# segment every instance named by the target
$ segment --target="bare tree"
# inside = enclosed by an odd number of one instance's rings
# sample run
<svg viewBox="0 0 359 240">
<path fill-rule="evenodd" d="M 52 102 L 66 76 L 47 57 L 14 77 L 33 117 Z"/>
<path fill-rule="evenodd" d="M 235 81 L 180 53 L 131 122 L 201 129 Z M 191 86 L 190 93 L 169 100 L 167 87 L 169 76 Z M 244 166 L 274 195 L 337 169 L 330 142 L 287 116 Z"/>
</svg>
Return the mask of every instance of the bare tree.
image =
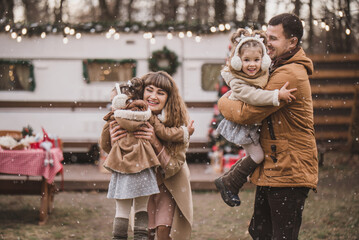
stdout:
<svg viewBox="0 0 359 240">
<path fill-rule="evenodd" d="M 107 4 L 106 0 L 99 0 L 100 14 L 100 20 L 103 21 L 110 21 L 110 22 L 120 19 L 120 10 L 122 2 L 122 0 L 117 0 L 115 1 L 113 6 Z M 130 7 L 131 9 L 132 2 L 134 1 L 131 1 Z M 111 12 L 110 9 L 113 9 Z"/>
<path fill-rule="evenodd" d="M 1 0 L 0 3 L 0 17 L 2 18 L 6 18 L 8 21 L 13 22 L 14 20 L 14 12 L 13 14 L 14 6 L 14 0 Z"/>
<path fill-rule="evenodd" d="M 335 30 L 335 32 L 333 28 L 333 32 L 335 40 L 335 41 L 337 44 L 338 52 L 342 52 L 344 51 L 343 34 L 344 31 L 343 30 L 342 18 L 340 16 L 340 18 L 335 21 L 337 22 L 335 22 L 337 26 Z M 342 9 L 342 0 L 338 0 L 338 9 Z"/>
<path fill-rule="evenodd" d="M 127 5 L 127 9 L 128 21 L 131 22 L 132 22 L 132 17 L 134 9 L 133 5 L 134 1 L 135 0 L 129 0 L 128 4 Z M 119 1 L 117 1 L 117 12 L 121 11 L 120 10 L 121 0 Z"/>
<path fill-rule="evenodd" d="M 300 16 L 300 11 L 302 4 L 301 0 L 295 0 L 294 3 L 294 14 L 297 14 L 295 15 Z"/>
<path fill-rule="evenodd" d="M 313 39 L 314 35 L 313 22 L 314 21 L 313 14 L 313 0 L 309 0 L 309 4 L 308 2 L 309 8 L 309 34 L 308 38 L 309 44 L 309 50 L 313 45 Z"/>
<path fill-rule="evenodd" d="M 265 23 L 266 11 L 266 0 L 257 0 L 257 3 L 256 4 L 258 8 L 258 13 L 257 22 L 261 23 L 261 24 Z"/>
<path fill-rule="evenodd" d="M 25 20 L 28 22 L 37 22 L 42 19 L 41 18 L 42 12 L 39 7 L 39 3 L 42 1 L 36 0 L 22 0 L 24 7 Z"/>
<path fill-rule="evenodd" d="M 56 23 L 60 23 L 62 22 L 63 10 L 63 5 L 65 0 L 60 0 L 60 3 L 58 7 L 55 6 L 54 9 L 55 21 Z"/>
<path fill-rule="evenodd" d="M 351 17 L 350 4 L 350 0 L 345 0 L 345 8 L 344 8 L 346 19 L 346 27 L 350 29 L 351 27 Z M 344 35 L 346 36 L 345 38 L 346 52 L 351 52 L 352 48 L 351 35 L 353 34 L 348 34 L 350 35 Z"/>
<path fill-rule="evenodd" d="M 215 17 L 215 21 L 217 22 L 221 22 L 223 23 L 225 19 L 226 9 L 227 6 L 226 5 L 225 1 L 221 0 L 214 0 Z"/>
<path fill-rule="evenodd" d="M 195 18 L 196 22 L 200 24 L 204 24 L 208 23 L 209 19 L 209 13 L 208 9 L 210 9 L 206 6 L 208 6 L 211 4 L 207 1 L 209 0 L 196 0 L 195 5 L 195 13 L 196 11 Z M 205 5 L 206 7 L 204 7 Z"/>
<path fill-rule="evenodd" d="M 237 13 L 236 9 L 237 9 L 238 0 L 233 0 L 233 15 L 232 19 L 233 21 L 237 21 Z"/>
<path fill-rule="evenodd" d="M 252 20 L 252 18 L 254 10 L 254 4 L 253 0 L 245 0 L 245 8 L 243 20 L 246 22 L 247 22 L 251 20 Z"/>
<path fill-rule="evenodd" d="M 169 0 L 168 5 L 168 10 L 166 18 L 169 21 L 175 22 L 177 18 L 177 10 L 179 6 L 179 1 L 177 0 Z"/>
</svg>

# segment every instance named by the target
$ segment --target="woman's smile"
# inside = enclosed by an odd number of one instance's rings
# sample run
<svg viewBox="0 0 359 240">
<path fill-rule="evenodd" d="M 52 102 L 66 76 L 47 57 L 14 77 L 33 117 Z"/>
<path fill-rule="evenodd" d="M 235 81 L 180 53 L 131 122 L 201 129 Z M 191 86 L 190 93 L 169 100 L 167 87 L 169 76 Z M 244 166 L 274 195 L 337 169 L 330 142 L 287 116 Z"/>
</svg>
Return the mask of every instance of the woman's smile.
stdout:
<svg viewBox="0 0 359 240">
<path fill-rule="evenodd" d="M 162 110 L 165 106 L 168 98 L 168 93 L 164 90 L 153 85 L 149 85 L 147 86 L 146 86 L 144 91 L 144 95 L 143 99 L 148 103 L 149 107 L 154 114 L 160 114 Z"/>
</svg>

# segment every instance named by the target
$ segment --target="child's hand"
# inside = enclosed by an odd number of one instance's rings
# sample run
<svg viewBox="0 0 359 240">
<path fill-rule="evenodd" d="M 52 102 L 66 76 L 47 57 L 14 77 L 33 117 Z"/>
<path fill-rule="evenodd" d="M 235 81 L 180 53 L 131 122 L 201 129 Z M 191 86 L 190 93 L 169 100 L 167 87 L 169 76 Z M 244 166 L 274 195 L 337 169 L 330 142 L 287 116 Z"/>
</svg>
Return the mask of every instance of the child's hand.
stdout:
<svg viewBox="0 0 359 240">
<path fill-rule="evenodd" d="M 287 102 L 288 103 L 292 102 L 291 101 L 296 99 L 297 98 L 293 95 L 291 93 L 297 90 L 297 88 L 287 89 L 287 87 L 289 84 L 289 82 L 286 82 L 283 86 L 279 91 L 278 96 L 279 100 L 283 100 Z"/>
<path fill-rule="evenodd" d="M 190 120 L 190 121 L 187 127 L 188 131 L 190 136 L 194 133 L 195 129 L 193 125 L 194 124 L 194 120 Z"/>
</svg>

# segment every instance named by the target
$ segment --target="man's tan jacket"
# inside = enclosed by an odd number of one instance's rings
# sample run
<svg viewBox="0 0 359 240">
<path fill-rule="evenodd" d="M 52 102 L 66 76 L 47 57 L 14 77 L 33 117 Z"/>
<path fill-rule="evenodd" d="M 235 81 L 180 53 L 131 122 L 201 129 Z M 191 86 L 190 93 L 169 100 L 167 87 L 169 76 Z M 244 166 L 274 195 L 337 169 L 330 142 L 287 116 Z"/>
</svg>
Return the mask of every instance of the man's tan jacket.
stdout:
<svg viewBox="0 0 359 240">
<path fill-rule="evenodd" d="M 316 141 L 314 134 L 313 107 L 310 84 L 308 75 L 311 75 L 313 71 L 313 65 L 311 60 L 307 57 L 301 48 L 293 57 L 286 61 L 284 65 L 279 67 L 272 73 L 265 89 L 268 90 L 280 89 L 286 82 L 290 82 L 288 88 L 298 88 L 293 94 L 297 99 L 289 103 L 281 102 L 279 106 L 252 106 L 239 101 L 233 101 L 223 96 L 218 102 L 219 109 L 225 118 L 231 121 L 241 124 L 252 124 L 258 122 L 262 122 L 260 137 L 260 142 L 264 152 L 265 158 L 262 164 L 259 165 L 251 177 L 251 181 L 258 186 L 289 187 L 307 187 L 316 189 L 318 180 L 318 165 Z M 267 116 L 271 116 L 274 133 L 276 140 L 271 138 L 267 122 Z M 272 145 L 275 145 L 274 150 Z"/>
</svg>

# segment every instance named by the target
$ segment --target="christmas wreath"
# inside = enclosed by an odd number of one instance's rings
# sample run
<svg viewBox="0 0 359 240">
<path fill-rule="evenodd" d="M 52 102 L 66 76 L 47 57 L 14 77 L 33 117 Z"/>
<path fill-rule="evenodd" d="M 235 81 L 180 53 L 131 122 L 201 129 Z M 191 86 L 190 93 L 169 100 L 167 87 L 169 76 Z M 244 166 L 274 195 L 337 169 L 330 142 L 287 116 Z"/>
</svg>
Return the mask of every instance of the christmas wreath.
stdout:
<svg viewBox="0 0 359 240">
<path fill-rule="evenodd" d="M 151 71 L 164 71 L 171 75 L 175 73 L 179 64 L 178 60 L 178 56 L 172 51 L 171 51 L 165 47 L 162 48 L 164 49 L 152 52 L 152 56 L 150 57 L 148 61 L 149 63 L 149 67 Z"/>
</svg>

